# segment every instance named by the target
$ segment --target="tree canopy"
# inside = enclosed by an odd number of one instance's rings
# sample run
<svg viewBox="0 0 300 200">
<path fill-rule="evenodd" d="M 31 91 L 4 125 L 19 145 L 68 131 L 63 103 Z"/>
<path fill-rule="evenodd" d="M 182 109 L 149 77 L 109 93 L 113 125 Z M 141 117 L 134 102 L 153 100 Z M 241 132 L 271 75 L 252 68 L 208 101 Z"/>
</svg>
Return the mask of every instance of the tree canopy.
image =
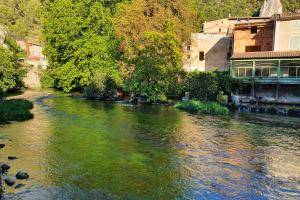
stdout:
<svg viewBox="0 0 300 200">
<path fill-rule="evenodd" d="M 55 78 L 56 87 L 60 88 L 67 92 L 87 86 L 91 82 L 93 73 L 98 69 L 107 70 L 115 67 L 114 58 L 116 52 L 117 42 L 114 37 L 114 28 L 111 16 L 109 10 L 103 7 L 100 1 L 86 0 L 79 1 L 67 0 L 62 1 L 56 1 L 51 5 L 45 17 L 43 25 L 43 33 L 46 45 L 45 48 L 45 53 L 49 60 L 51 74 Z"/>
</svg>

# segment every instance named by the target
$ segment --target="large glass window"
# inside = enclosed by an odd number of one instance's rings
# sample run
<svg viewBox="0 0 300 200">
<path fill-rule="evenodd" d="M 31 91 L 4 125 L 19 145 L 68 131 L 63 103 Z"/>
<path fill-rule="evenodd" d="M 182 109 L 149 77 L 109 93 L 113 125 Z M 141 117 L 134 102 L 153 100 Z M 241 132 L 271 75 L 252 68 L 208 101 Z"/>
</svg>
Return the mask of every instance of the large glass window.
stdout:
<svg viewBox="0 0 300 200">
<path fill-rule="evenodd" d="M 273 67 L 257 67 L 255 70 L 255 76 L 258 77 L 277 77 L 277 68 Z"/>
<path fill-rule="evenodd" d="M 242 77 L 240 78 L 245 77 L 252 77 L 252 68 L 248 67 L 238 67 L 240 68 L 235 68 L 234 70 L 237 77 Z"/>
<path fill-rule="evenodd" d="M 289 46 L 289 50 L 300 50 L 300 36 L 291 36 L 290 39 Z"/>
<path fill-rule="evenodd" d="M 300 30 L 300 20 L 293 20 L 289 23 L 291 23 L 291 30 Z"/>
</svg>

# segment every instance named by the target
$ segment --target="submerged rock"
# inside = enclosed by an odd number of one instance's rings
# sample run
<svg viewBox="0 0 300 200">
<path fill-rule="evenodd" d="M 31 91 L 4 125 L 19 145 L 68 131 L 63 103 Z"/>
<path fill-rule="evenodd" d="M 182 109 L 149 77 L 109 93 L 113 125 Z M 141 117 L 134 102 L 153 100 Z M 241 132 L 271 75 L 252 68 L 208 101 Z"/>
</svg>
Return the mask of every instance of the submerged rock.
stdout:
<svg viewBox="0 0 300 200">
<path fill-rule="evenodd" d="M 17 184 L 15 187 L 15 189 L 19 189 L 25 186 L 25 184 Z"/>
<path fill-rule="evenodd" d="M 29 177 L 28 173 L 20 171 L 20 173 L 19 171 L 16 175 L 16 178 L 20 180 L 26 179 L 30 178 Z"/>
<path fill-rule="evenodd" d="M 5 144 L 0 144 L 0 149 L 4 148 L 5 146 Z"/>
<path fill-rule="evenodd" d="M 4 182 L 7 184 L 5 185 L 12 186 L 16 183 L 16 180 L 12 178 L 8 177 L 4 179 Z"/>
<path fill-rule="evenodd" d="M 11 167 L 7 164 L 5 163 L 1 163 L 3 164 L 0 164 L 1 171 L 4 172 L 8 171 L 10 168 Z"/>
<path fill-rule="evenodd" d="M 18 158 L 15 156 L 8 156 L 9 161 L 10 160 L 14 160 Z"/>
</svg>

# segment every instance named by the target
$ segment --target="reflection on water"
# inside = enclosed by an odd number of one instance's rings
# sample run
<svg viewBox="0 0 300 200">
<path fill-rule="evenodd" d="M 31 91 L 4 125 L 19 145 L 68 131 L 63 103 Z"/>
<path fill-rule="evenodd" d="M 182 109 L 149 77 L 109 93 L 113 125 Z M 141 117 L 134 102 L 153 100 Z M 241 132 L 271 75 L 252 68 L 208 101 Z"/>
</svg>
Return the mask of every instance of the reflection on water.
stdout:
<svg viewBox="0 0 300 200">
<path fill-rule="evenodd" d="M 229 118 L 222 118 L 206 116 L 194 116 L 177 110 L 171 107 L 153 106 L 132 106 L 74 99 L 67 97 L 59 96 L 54 98 L 43 97 L 36 100 L 34 111 L 35 118 L 30 121 L 8 125 L 0 127 L 0 143 L 4 142 L 9 145 L 1 151 L 0 158 L 12 165 L 11 174 L 22 168 L 29 173 L 31 178 L 24 182 L 26 186 L 18 190 L 6 188 L 6 199 L 13 199 L 196 199 L 296 199 L 300 197 L 300 120 L 296 119 L 258 115 L 233 116 Z M 14 161 L 7 161 L 7 155 L 14 155 L 20 158 Z"/>
</svg>

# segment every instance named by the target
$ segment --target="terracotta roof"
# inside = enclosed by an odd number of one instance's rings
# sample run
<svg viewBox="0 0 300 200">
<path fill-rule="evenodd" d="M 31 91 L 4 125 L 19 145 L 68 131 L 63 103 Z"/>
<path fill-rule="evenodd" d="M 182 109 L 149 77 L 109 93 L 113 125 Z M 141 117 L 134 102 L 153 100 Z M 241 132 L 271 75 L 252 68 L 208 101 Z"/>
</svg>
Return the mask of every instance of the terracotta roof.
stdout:
<svg viewBox="0 0 300 200">
<path fill-rule="evenodd" d="M 239 59 L 255 59 L 272 58 L 300 58 L 300 51 L 277 51 L 279 52 L 271 51 L 266 51 L 262 52 L 255 52 L 237 53 L 235 54 L 230 58 L 234 60 Z"/>
<path fill-rule="evenodd" d="M 300 13 L 284 13 L 280 15 L 278 19 L 278 21 L 282 21 L 295 20 L 300 19 Z"/>
<path fill-rule="evenodd" d="M 271 19 L 271 17 L 255 17 L 247 16 L 243 16 L 241 17 L 228 17 L 228 20 L 249 20 L 247 19 L 252 20 L 267 19 Z"/>
</svg>

